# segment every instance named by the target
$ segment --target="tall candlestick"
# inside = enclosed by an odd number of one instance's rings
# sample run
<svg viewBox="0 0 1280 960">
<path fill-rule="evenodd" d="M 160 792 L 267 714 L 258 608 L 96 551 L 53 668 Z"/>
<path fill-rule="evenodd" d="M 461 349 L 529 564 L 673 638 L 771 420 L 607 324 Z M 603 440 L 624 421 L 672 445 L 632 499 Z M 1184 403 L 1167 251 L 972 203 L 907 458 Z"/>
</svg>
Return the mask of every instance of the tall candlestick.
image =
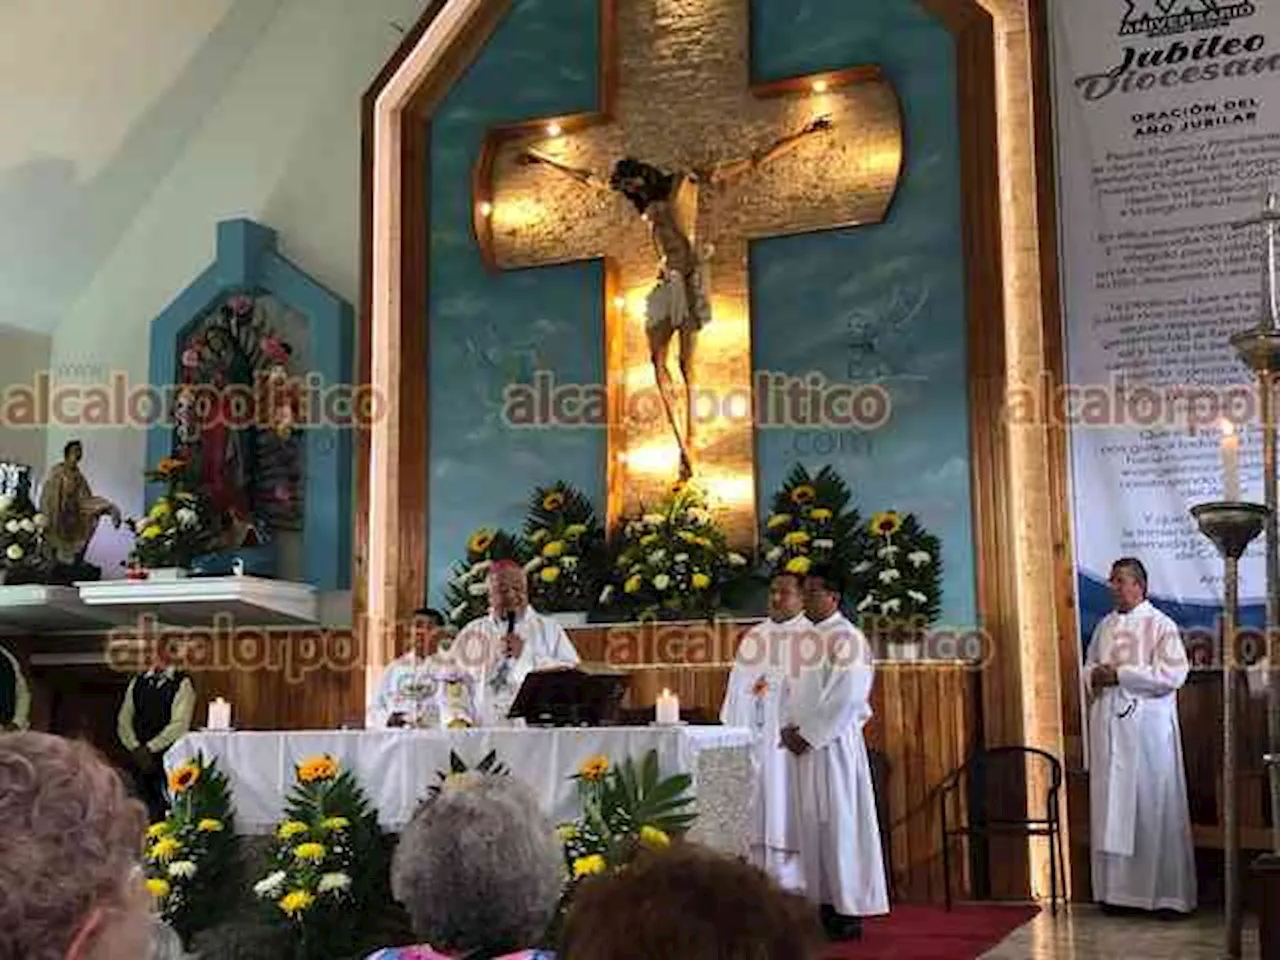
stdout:
<svg viewBox="0 0 1280 960">
<path fill-rule="evenodd" d="M 1224 501 L 1235 502 L 1241 500 L 1241 491 L 1239 465 L 1239 436 L 1236 432 L 1234 424 L 1225 418 L 1222 422 L 1222 439 L 1221 446 L 1223 470 Z"/>
<path fill-rule="evenodd" d="M 679 700 L 677 696 L 665 688 L 656 700 L 655 719 L 657 724 L 673 725 L 679 723 Z"/>
</svg>

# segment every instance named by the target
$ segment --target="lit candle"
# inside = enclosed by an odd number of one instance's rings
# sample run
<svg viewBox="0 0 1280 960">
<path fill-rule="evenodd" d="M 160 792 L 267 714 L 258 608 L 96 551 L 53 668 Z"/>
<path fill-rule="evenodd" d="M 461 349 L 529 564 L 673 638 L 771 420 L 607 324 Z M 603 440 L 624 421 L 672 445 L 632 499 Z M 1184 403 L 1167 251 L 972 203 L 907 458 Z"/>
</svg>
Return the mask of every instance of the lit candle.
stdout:
<svg viewBox="0 0 1280 960">
<path fill-rule="evenodd" d="M 219 696 L 209 704 L 208 713 L 207 730 L 231 730 L 231 704 Z"/>
<path fill-rule="evenodd" d="M 665 688 L 657 699 L 655 718 L 658 724 L 670 725 L 679 723 L 679 701 L 677 696 Z"/>
<path fill-rule="evenodd" d="M 1239 463 L 1239 437 L 1232 422 L 1224 418 L 1222 422 L 1222 438 L 1221 447 L 1223 467 L 1224 500 L 1230 502 L 1239 501 L 1241 497 Z"/>
</svg>

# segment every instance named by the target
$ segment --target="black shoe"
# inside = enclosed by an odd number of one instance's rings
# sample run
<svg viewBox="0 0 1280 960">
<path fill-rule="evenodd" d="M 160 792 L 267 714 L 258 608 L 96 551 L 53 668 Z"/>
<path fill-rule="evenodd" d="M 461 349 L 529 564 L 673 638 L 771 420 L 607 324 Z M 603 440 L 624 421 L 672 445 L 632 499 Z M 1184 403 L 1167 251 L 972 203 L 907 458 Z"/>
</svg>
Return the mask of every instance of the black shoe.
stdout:
<svg viewBox="0 0 1280 960">
<path fill-rule="evenodd" d="M 860 917 L 839 914 L 832 908 L 825 905 L 821 913 L 824 931 L 828 940 L 836 942 L 844 942 L 860 940 L 862 936 L 862 921 Z"/>
</svg>

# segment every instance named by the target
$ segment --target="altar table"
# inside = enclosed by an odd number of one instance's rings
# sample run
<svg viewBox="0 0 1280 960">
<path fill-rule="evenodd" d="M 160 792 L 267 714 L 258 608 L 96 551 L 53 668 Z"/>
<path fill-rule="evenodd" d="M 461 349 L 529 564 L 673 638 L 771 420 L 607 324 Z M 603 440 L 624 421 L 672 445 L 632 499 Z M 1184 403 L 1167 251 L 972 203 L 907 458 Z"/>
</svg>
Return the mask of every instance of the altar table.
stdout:
<svg viewBox="0 0 1280 960">
<path fill-rule="evenodd" d="M 689 838 L 733 855 L 748 854 L 753 766 L 750 729 L 710 726 L 578 728 L 487 728 L 447 731 L 406 730 L 324 731 L 200 731 L 187 734 L 166 753 L 165 764 L 169 772 L 201 753 L 207 761 L 216 758 L 231 787 L 238 830 L 245 834 L 269 834 L 282 817 L 285 798 L 293 786 L 295 765 L 306 758 L 325 753 L 354 774 L 378 813 L 380 825 L 389 832 L 400 832 L 437 778 L 437 771 L 448 771 L 451 750 L 472 768 L 492 750 L 513 775 L 531 787 L 554 823 L 578 816 L 577 783 L 570 779 L 587 759 L 601 754 L 615 764 L 629 757 L 639 763 L 650 749 L 657 751 L 661 776 L 690 773 L 698 816 Z"/>
</svg>

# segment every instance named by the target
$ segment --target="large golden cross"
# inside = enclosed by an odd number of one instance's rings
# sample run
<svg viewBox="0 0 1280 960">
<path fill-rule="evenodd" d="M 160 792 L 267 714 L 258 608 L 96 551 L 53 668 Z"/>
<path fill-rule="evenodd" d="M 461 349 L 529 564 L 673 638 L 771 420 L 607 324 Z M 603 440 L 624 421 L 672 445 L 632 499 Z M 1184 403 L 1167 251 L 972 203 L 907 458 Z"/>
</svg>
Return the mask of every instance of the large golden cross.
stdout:
<svg viewBox="0 0 1280 960">
<path fill-rule="evenodd" d="M 901 113 L 895 91 L 876 66 L 861 66 L 752 87 L 749 77 L 750 0 L 602 0 L 601 109 L 596 114 L 542 118 L 490 130 L 474 174 L 476 235 L 486 260 L 494 269 L 514 269 L 604 258 L 606 266 L 606 329 L 609 522 L 663 497 L 679 473 L 679 446 L 659 400 L 645 332 L 645 301 L 658 273 L 658 260 L 645 223 L 625 197 L 521 159 L 531 148 L 567 168 L 589 171 L 606 184 L 616 160 L 631 156 L 669 172 L 703 170 L 760 152 L 823 115 L 831 117 L 832 129 L 802 138 L 789 152 L 724 183 L 701 185 L 696 201 L 696 247 L 711 254 L 706 262 L 712 320 L 699 336 L 694 374 L 696 390 L 693 467 L 732 543 L 750 546 L 756 537 L 754 458 L 755 411 L 767 402 L 753 390 L 748 255 L 749 240 L 883 221 L 897 186 L 903 161 Z M 797 314 L 788 318 L 800 338 L 809 317 Z M 682 384 L 674 347 L 671 364 L 677 386 Z M 875 266 L 849 262 L 850 275 Z"/>
</svg>

